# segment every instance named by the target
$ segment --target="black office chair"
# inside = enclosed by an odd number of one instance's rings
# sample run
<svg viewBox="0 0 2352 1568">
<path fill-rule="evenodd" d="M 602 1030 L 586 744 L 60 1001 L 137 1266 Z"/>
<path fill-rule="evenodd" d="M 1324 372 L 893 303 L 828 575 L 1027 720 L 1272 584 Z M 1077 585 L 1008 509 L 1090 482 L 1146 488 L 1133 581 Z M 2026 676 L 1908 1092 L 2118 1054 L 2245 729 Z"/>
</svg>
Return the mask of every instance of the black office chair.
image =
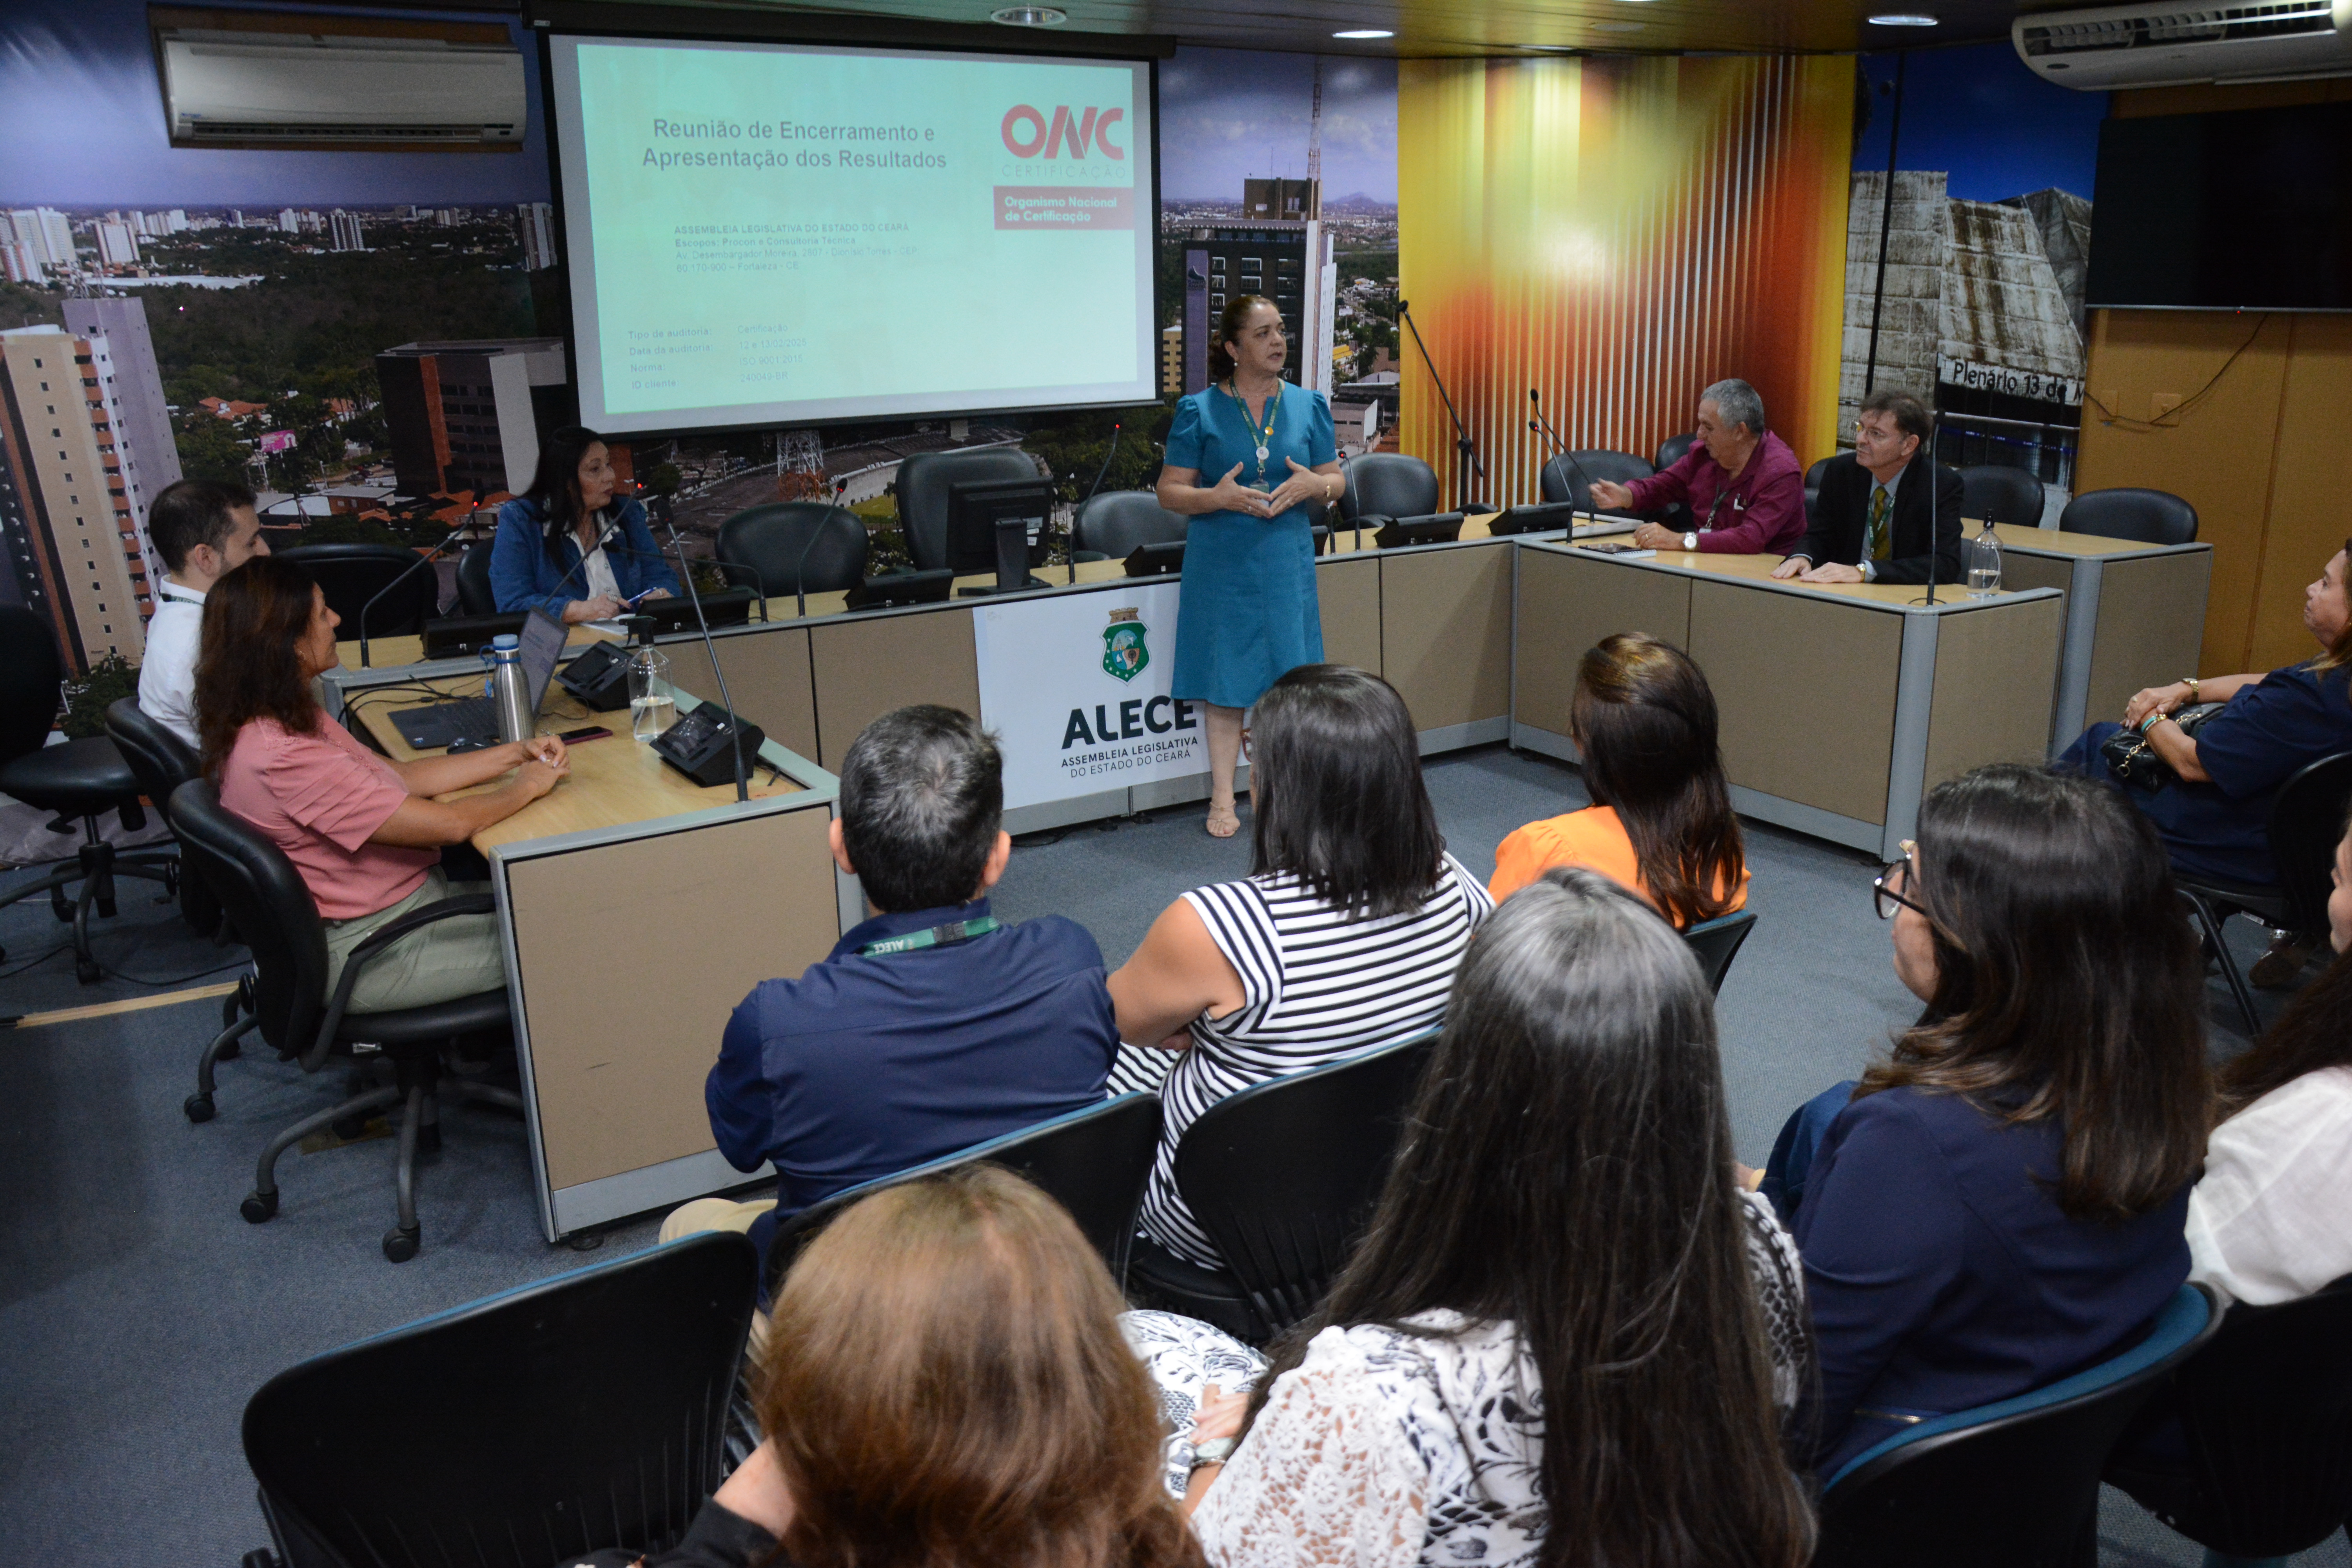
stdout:
<svg viewBox="0 0 2352 1568">
<path fill-rule="evenodd" d="M 1139 1236 L 1129 1274 L 1139 1300 L 1201 1319 L 1254 1344 L 1263 1344 L 1314 1310 L 1360 1238 L 1391 1164 L 1404 1115 L 1437 1037 L 1433 1031 L 1403 1042 L 1250 1087 L 1211 1106 L 1186 1130 L 1175 1153 L 1175 1184 L 1198 1224 L 1214 1243 L 1226 1268 L 1202 1268 Z"/>
<path fill-rule="evenodd" d="M 1655 470 L 1651 464 L 1635 455 L 1607 449 L 1589 449 L 1551 457 L 1539 472 L 1539 492 L 1544 502 L 1570 501 L 1580 510 L 1592 510 L 1588 479 L 1598 479 L 1624 485 L 1654 476 Z"/>
<path fill-rule="evenodd" d="M 1076 562 L 1126 559 L 1135 549 L 1147 544 L 1173 542 L 1186 538 L 1190 519 L 1162 508 L 1151 489 L 1097 493 L 1079 505 L 1073 523 L 1072 559 Z"/>
<path fill-rule="evenodd" d="M 2139 1342 L 2082 1373 L 2013 1399 L 1921 1422 L 1853 1459 L 1832 1477 L 1822 1494 L 1814 1568 L 2092 1568 L 2096 1561 L 2096 1518 L 2101 1472 L 2120 1436 L 2171 1370 L 2193 1354 L 2219 1325 L 2220 1303 L 2203 1286 L 2184 1285 Z"/>
<path fill-rule="evenodd" d="M 1157 1148 L 1162 1117 L 1158 1095 L 1131 1092 L 977 1144 L 929 1163 L 842 1191 L 781 1223 L 769 1248 L 765 1294 L 772 1298 L 795 1258 L 814 1236 L 856 1202 L 887 1187 L 985 1162 L 1020 1173 L 1064 1205 L 1122 1285 L 1127 1274 L 1137 1215 Z"/>
<path fill-rule="evenodd" d="M 1817 525 L 1819 492 L 1824 476 L 1833 458 L 1826 458 L 1812 463 L 1805 472 L 1803 486 L 1803 495 L 1807 522 L 1809 527 Z"/>
<path fill-rule="evenodd" d="M 1357 456 L 1345 464 L 1342 490 L 1339 504 L 1339 526 L 1352 528 L 1370 517 L 1402 518 L 1431 515 L 1437 511 L 1440 490 L 1437 476 L 1425 461 L 1404 453 L 1375 452 Z"/>
<path fill-rule="evenodd" d="M 221 805 L 213 784 L 200 778 L 180 786 L 172 798 L 172 820 L 186 853 L 219 895 L 227 917 L 254 954 L 254 1025 L 265 1041 L 313 1074 L 358 1041 L 374 1045 L 392 1067 L 394 1081 L 306 1118 L 271 1140 L 258 1162 L 257 1184 L 239 1209 L 248 1223 L 265 1223 L 278 1211 L 274 1166 L 286 1149 L 331 1123 L 361 1124 L 375 1111 L 404 1105 L 395 1177 L 398 1222 L 382 1239 L 385 1257 L 397 1263 L 414 1257 L 421 1240 L 414 1194 L 415 1154 L 439 1147 L 438 1100 L 452 1095 L 521 1113 L 521 1097 L 505 1089 L 440 1075 L 442 1049 L 463 1038 L 509 1034 L 512 1024 L 505 988 L 424 1006 L 360 1015 L 347 1011 L 351 992 L 363 966 L 401 936 L 436 921 L 495 909 L 488 895 L 466 895 L 440 900 L 393 921 L 354 949 L 331 995 L 326 983 L 328 962 L 324 928 L 311 896 L 293 865 L 266 835 Z M 208 1086 L 185 1107 L 192 1121 L 203 1121 L 210 1111 Z"/>
<path fill-rule="evenodd" d="M 199 754 L 178 735 L 142 710 L 135 698 L 122 698 L 109 706 L 105 716 L 107 733 L 129 766 L 140 793 L 170 825 L 169 797 L 179 785 L 202 775 Z M 202 877 L 184 862 L 179 874 L 180 906 L 184 921 L 198 937 L 220 940 L 225 927 L 220 903 Z"/>
<path fill-rule="evenodd" d="M 2347 802 L 2352 800 L 2352 752 L 2336 753 L 2304 766 L 2279 787 L 2269 815 L 2268 836 L 2280 882 L 2255 887 L 2177 874 L 2176 885 L 2192 910 L 2241 1010 L 2250 1039 L 2262 1032 L 2250 986 L 2221 935 L 2223 923 L 2235 913 L 2252 916 L 2273 929 L 2287 931 L 2301 946 L 2318 947 L 2328 932 L 2326 905 L 2332 884 L 2335 848 L 2341 837 Z"/>
<path fill-rule="evenodd" d="M 1672 436 L 1662 442 L 1654 458 L 1654 471 L 1663 472 L 1683 458 L 1700 442 L 1696 433 Z"/>
<path fill-rule="evenodd" d="M 2127 487 L 2084 492 L 2074 497 L 2060 513 L 2060 531 L 2134 541 L 2158 545 L 2179 545 L 2196 542 L 2199 520 L 2194 507 L 2181 498 L 2158 489 Z"/>
<path fill-rule="evenodd" d="M 1677 462 L 1700 442 L 1696 433 L 1673 436 L 1662 442 L 1654 458 L 1654 469 L 1662 473 Z M 1662 525 L 1679 532 L 1689 532 L 1695 528 L 1696 521 L 1686 502 L 1675 502 L 1658 518 Z"/>
<path fill-rule="evenodd" d="M 797 501 L 761 505 L 733 514 L 721 524 L 717 536 L 716 557 L 722 564 L 741 569 L 740 581 L 756 586 L 763 598 L 848 590 L 864 579 L 872 545 L 864 520 L 844 508 L 821 502 Z"/>
<path fill-rule="evenodd" d="M 1685 942 L 1698 960 L 1712 992 L 1719 994 L 1723 980 L 1754 926 L 1758 916 L 1745 910 L 1724 915 L 1692 926 L 1683 932 Z"/>
<path fill-rule="evenodd" d="M 2106 1468 L 2105 1479 L 2131 1495 L 2175 1531 L 2231 1561 L 2282 1559 L 2318 1547 L 2352 1518 L 2352 1276 L 2305 1299 L 2265 1307 L 2234 1305 L 2211 1340 L 2176 1369 L 2142 1416 L 2143 1429 L 2174 1424 L 2183 1447 L 2177 1458 L 2126 1444 Z"/>
<path fill-rule="evenodd" d="M 2023 469 L 2003 465 L 1976 465 L 1958 468 L 1964 488 L 1964 517 L 1975 520 L 1989 520 L 1999 524 L 2024 527 L 2039 527 L 2044 511 L 2044 487 L 2040 479 Z"/>
<path fill-rule="evenodd" d="M 458 559 L 456 574 L 458 611 L 466 616 L 486 616 L 499 614 L 490 574 L 490 567 L 494 541 L 486 539 L 467 546 Z"/>
<path fill-rule="evenodd" d="M 1002 447 L 917 453 L 901 461 L 896 483 L 897 506 L 908 548 L 917 571 L 948 568 L 947 536 L 951 486 L 961 482 L 1035 479 L 1041 476 L 1034 461 L 1021 450 Z"/>
<path fill-rule="evenodd" d="M 146 826 L 137 780 L 122 752 L 104 735 L 44 745 L 60 706 L 63 664 L 47 623 L 22 606 L 0 605 L 0 792 L 54 816 L 48 830 L 65 838 L 79 820 L 84 834 L 73 861 L 7 890 L 0 899 L 0 908 L 46 892 L 57 919 L 71 924 L 77 976 L 84 985 L 99 982 L 103 973 L 90 945 L 89 927 L 92 910 L 110 920 L 117 914 L 117 877 L 161 882 L 174 896 L 179 891 L 179 858 L 173 849 L 118 849 L 103 838 L 99 819 L 115 811 L 123 827 L 134 832 Z M 79 893 L 69 899 L 67 890 L 79 882 Z"/>
<path fill-rule="evenodd" d="M 245 1557 L 248 1568 L 544 1568 L 610 1547 L 656 1553 L 673 1547 L 728 1471 L 721 1426 L 752 1312 L 756 1249 L 740 1234 L 698 1236 L 492 1297 L 307 1361 L 268 1380 L 247 1405 L 241 1435 L 274 1549 Z"/>
<path fill-rule="evenodd" d="M 367 613 L 363 628 L 361 613 L 372 599 L 420 561 L 417 552 L 404 546 L 360 543 L 331 543 L 292 547 L 274 553 L 306 569 L 319 584 L 329 605 L 341 619 L 338 640 L 358 640 L 363 633 L 370 637 L 415 635 L 438 614 L 439 590 L 437 574 L 430 565 L 416 569 Z"/>
</svg>

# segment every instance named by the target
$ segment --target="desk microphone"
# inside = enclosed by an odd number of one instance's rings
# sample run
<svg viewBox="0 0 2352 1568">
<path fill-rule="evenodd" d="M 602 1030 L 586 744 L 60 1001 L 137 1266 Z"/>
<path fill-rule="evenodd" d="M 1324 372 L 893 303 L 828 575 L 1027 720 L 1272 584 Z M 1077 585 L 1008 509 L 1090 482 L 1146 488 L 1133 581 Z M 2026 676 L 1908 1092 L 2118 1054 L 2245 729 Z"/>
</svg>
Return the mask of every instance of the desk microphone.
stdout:
<svg viewBox="0 0 2352 1568">
<path fill-rule="evenodd" d="M 726 728 L 730 739 L 738 803 L 748 802 L 748 779 L 741 747 L 741 721 L 734 709 L 724 673 L 707 622 L 691 563 L 687 561 L 672 513 L 666 498 L 656 498 L 657 510 L 679 563 L 681 579 L 694 609 L 702 639 L 712 666 L 726 716 Z"/>
<path fill-rule="evenodd" d="M 429 552 L 416 559 L 398 574 L 362 605 L 359 615 L 360 668 L 370 668 L 370 640 L 367 626 L 369 614 L 383 598 L 415 573 L 442 555 L 457 538 L 457 531 L 453 528 L 447 535 Z M 435 610 L 439 613 L 436 592 Z"/>
</svg>

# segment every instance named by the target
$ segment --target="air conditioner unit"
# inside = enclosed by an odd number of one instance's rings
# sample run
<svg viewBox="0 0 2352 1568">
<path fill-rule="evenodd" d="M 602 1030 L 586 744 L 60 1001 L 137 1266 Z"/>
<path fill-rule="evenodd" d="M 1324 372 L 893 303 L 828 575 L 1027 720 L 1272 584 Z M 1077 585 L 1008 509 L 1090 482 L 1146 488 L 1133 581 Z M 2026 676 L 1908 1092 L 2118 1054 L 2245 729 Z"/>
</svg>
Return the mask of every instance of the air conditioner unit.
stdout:
<svg viewBox="0 0 2352 1568">
<path fill-rule="evenodd" d="M 2040 13 L 2017 16 L 2012 23 L 2012 43 L 2021 60 L 2042 78 L 2061 86 L 2088 90 L 2192 84 L 2293 80 L 2352 74 L 2352 0 L 2263 0 L 2237 5 L 2144 5 Z"/>
<path fill-rule="evenodd" d="M 185 147 L 520 150 L 526 132 L 528 110 L 522 58 L 504 26 L 375 20 L 272 13 L 171 13 L 158 6 L 150 13 L 173 145 Z"/>
</svg>

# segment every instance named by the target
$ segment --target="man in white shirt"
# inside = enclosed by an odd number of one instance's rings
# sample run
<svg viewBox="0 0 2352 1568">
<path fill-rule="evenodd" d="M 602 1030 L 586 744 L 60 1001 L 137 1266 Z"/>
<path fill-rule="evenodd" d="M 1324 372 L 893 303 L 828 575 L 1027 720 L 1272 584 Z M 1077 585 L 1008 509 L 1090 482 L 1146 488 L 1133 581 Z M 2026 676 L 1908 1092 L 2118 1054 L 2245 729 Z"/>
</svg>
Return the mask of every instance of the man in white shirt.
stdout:
<svg viewBox="0 0 2352 1568">
<path fill-rule="evenodd" d="M 157 607 L 147 627 L 145 654 L 140 672 L 138 700 L 141 710 L 200 750 L 194 706 L 194 683 L 205 592 L 224 574 L 253 557 L 270 552 L 261 535 L 253 493 L 239 484 L 202 480 L 180 480 L 162 490 L 149 509 L 149 534 L 168 572 L 156 593 Z"/>
</svg>

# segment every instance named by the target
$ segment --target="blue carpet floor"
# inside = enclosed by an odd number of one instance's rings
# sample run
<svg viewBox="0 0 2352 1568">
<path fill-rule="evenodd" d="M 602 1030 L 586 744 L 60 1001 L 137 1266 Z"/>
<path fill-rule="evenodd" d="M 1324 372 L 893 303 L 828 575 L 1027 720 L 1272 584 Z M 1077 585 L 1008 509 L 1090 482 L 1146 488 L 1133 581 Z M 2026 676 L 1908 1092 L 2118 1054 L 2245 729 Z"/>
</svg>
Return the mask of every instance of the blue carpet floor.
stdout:
<svg viewBox="0 0 2352 1568">
<path fill-rule="evenodd" d="M 179 1109 L 220 1005 L 210 999 L 0 1034 L 7 1071 L 0 1109 L 0 1513 L 14 1554 L 44 1564 L 229 1563 L 265 1539 L 236 1436 L 243 1403 L 267 1377 L 304 1357 L 473 1299 L 650 1243 L 657 1215 L 612 1227 L 593 1256 L 543 1242 L 526 1176 L 524 1132 L 517 1118 L 467 1105 L 445 1111 L 445 1147 L 419 1167 L 423 1253 L 395 1268 L 377 1249 L 393 1213 L 394 1143 L 383 1138 L 281 1161 L 279 1217 L 255 1227 L 237 1215 L 260 1147 L 270 1134 L 341 1093 L 339 1072 L 310 1078 L 263 1050 L 223 1066 L 216 1121 L 191 1126 Z M 1750 824 L 1757 929 L 1722 989 L 1720 1014 L 1736 1142 L 1743 1158 L 1759 1163 L 1787 1110 L 1823 1085 L 1852 1075 L 1916 1009 L 1889 967 L 1886 930 L 1871 912 L 1869 858 Z M 1208 839 L 1196 807 L 1023 841 L 996 900 L 1004 918 L 1063 912 L 1089 926 L 1113 965 L 1129 954 L 1160 909 L 1186 888 L 1245 874 L 1248 839 Z M 155 993 L 152 983 L 211 969 L 236 956 L 192 939 L 150 890 L 129 885 L 121 913 L 100 938 L 110 978 L 82 988 L 68 957 L 40 957 L 65 936 L 41 900 L 0 910 L 0 1014 L 25 1014 Z M 1482 877 L 1502 836 L 1522 822 L 1584 804 L 1572 769 L 1495 747 L 1432 762 L 1429 781 L 1452 851 Z M 2103 1564 L 2196 1564 L 2201 1554 L 2113 1491 L 2102 1519 Z M 2211 988 L 2216 1053 L 2242 1045 L 2219 983 Z M 2341 1535 L 2297 1564 L 2352 1564 Z M 2250 959 L 2260 938 L 2242 921 L 2231 939 Z"/>
</svg>

